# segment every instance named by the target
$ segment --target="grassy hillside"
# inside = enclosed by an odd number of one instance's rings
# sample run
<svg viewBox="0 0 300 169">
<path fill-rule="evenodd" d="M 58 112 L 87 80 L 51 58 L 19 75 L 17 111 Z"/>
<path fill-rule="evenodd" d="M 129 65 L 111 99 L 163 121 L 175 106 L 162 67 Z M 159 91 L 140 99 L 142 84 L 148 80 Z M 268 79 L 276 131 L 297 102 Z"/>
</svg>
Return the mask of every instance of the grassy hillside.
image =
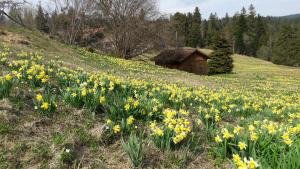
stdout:
<svg viewBox="0 0 300 169">
<path fill-rule="evenodd" d="M 228 81 L 231 87 L 240 87 L 238 86 L 232 86 L 232 82 L 236 85 L 252 85 L 258 85 L 268 83 L 273 83 L 275 87 L 282 88 L 291 87 L 293 89 L 299 81 L 300 73 L 300 69 L 284 66 L 276 65 L 266 61 L 245 56 L 237 55 L 233 55 L 235 68 L 233 74 L 208 77 L 195 75 L 179 71 L 166 69 L 155 66 L 151 62 L 147 61 L 149 57 L 152 57 L 153 55 L 140 59 L 145 61 L 134 62 L 106 56 L 88 53 L 79 49 L 62 44 L 38 32 L 15 28 L 2 28 L 8 35 L 4 36 L 0 36 L 0 39 L 9 47 L 13 49 L 23 50 L 29 52 L 37 52 L 46 55 L 48 59 L 55 59 L 58 55 L 60 60 L 64 61 L 67 66 L 80 67 L 90 71 L 102 71 L 124 76 L 145 79 L 160 79 L 175 82 L 183 83 L 191 86 L 208 85 L 215 87 L 226 85 Z M 24 40 L 31 43 L 28 45 L 24 45 L 19 42 Z M 209 50 L 204 51 L 209 53 Z M 291 83 L 288 86 L 287 83 Z"/>
<path fill-rule="evenodd" d="M 156 66 L 145 58 L 140 61 L 129 61 L 103 55 L 91 53 L 79 48 L 64 45 L 37 32 L 16 28 L 0 28 L 0 57 L 1 61 L 0 98 L 0 168 L 131 168 L 135 165 L 144 168 L 233 168 L 245 165 L 249 168 L 295 169 L 300 167 L 298 158 L 300 154 L 300 115 L 300 69 L 277 65 L 257 59 L 238 55 L 233 55 L 235 68 L 232 74 L 212 76 L 200 76 Z"/>
</svg>

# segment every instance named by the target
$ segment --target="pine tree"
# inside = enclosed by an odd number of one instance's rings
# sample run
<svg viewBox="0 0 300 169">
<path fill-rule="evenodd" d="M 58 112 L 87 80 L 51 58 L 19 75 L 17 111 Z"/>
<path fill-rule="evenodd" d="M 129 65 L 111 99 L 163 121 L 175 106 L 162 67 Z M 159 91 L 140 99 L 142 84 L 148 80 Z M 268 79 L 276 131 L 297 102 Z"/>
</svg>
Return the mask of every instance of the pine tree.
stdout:
<svg viewBox="0 0 300 169">
<path fill-rule="evenodd" d="M 224 21 L 225 25 L 228 24 L 229 24 L 230 20 L 229 14 L 227 13 L 226 13 Z"/>
<path fill-rule="evenodd" d="M 247 37 L 245 41 L 247 48 L 246 52 L 245 54 L 253 56 L 255 56 L 257 49 L 257 44 L 258 38 L 256 34 L 256 12 L 254 6 L 251 4 L 249 8 L 249 14 L 247 18 Z"/>
<path fill-rule="evenodd" d="M 261 46 L 264 46 L 262 45 L 267 44 L 267 38 L 266 33 L 267 29 L 262 17 L 259 15 L 258 14 L 255 24 L 255 37 L 252 44 L 253 51 L 253 55 L 256 56 L 257 56 L 257 52 Z"/>
<path fill-rule="evenodd" d="M 219 29 L 218 22 L 218 18 L 216 12 L 215 14 L 211 13 L 208 21 L 207 37 L 206 40 L 207 46 L 211 46 L 212 45 L 214 36 L 216 36 L 217 32 L 218 34 Z"/>
<path fill-rule="evenodd" d="M 299 34 L 297 29 L 291 26 L 283 26 L 280 32 L 279 38 L 278 39 L 275 44 L 274 52 L 273 61 L 275 64 L 279 64 L 293 66 L 299 66 L 300 64 L 300 50 L 299 46 L 300 46 Z"/>
<path fill-rule="evenodd" d="M 244 35 L 247 31 L 246 11 L 244 7 L 241 12 L 238 16 L 237 22 L 235 26 L 234 34 L 235 48 L 237 53 L 244 54 L 246 53 L 246 47 L 244 39 Z"/>
<path fill-rule="evenodd" d="M 187 15 L 187 16 L 185 24 L 186 31 L 185 32 L 185 46 L 189 46 L 192 47 L 193 45 L 192 37 L 191 35 L 191 31 L 193 19 L 193 14 L 189 12 Z"/>
<path fill-rule="evenodd" d="M 194 47 L 202 46 L 203 43 L 201 35 L 201 15 L 198 7 L 196 7 L 195 10 L 194 14 L 193 14 L 189 32 L 188 39 L 189 39 L 188 42 L 187 46 Z"/>
<path fill-rule="evenodd" d="M 49 33 L 50 30 L 49 29 L 48 21 L 47 16 L 44 12 L 40 3 L 38 6 L 37 16 L 36 14 L 35 20 L 36 24 L 36 28 L 41 31 L 47 33 Z"/>
<path fill-rule="evenodd" d="M 207 20 L 203 20 L 201 26 L 201 33 L 202 41 L 203 41 L 201 45 L 202 45 L 202 47 L 208 46 L 207 45 L 207 40 L 208 28 L 208 24 Z"/>
<path fill-rule="evenodd" d="M 227 12 L 224 18 L 222 18 L 222 28 L 226 27 L 230 22 L 230 18 L 228 13 Z"/>
<path fill-rule="evenodd" d="M 227 12 L 226 15 L 224 19 L 223 20 L 222 33 L 224 36 L 224 37 L 228 42 L 230 44 L 233 46 L 234 40 L 233 42 L 234 37 L 233 33 L 235 32 L 233 32 L 234 28 L 234 24 L 232 24 L 236 22 L 234 22 L 235 20 L 235 18 L 234 17 L 230 18 Z"/>
<path fill-rule="evenodd" d="M 209 74 L 211 75 L 216 74 L 227 73 L 231 73 L 233 69 L 233 59 L 231 58 L 231 54 L 232 55 L 230 46 L 226 40 L 220 36 L 221 35 L 216 34 L 213 39 L 214 39 L 213 46 L 214 52 L 211 54 L 210 59 L 208 63 L 209 69 Z"/>
</svg>

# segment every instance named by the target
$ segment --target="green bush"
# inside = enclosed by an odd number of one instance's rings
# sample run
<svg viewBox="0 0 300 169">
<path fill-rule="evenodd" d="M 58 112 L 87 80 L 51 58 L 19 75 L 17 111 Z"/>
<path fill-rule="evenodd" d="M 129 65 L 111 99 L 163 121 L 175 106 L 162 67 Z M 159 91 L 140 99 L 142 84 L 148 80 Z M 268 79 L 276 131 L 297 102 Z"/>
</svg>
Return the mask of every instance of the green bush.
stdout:
<svg viewBox="0 0 300 169">
<path fill-rule="evenodd" d="M 226 73 L 231 73 L 233 69 L 233 60 L 231 57 L 231 52 L 230 47 L 225 39 L 220 38 L 222 37 L 216 36 L 214 42 L 214 48 L 213 46 L 214 52 L 210 55 L 210 59 L 208 63 L 209 69 L 209 75 Z"/>
</svg>

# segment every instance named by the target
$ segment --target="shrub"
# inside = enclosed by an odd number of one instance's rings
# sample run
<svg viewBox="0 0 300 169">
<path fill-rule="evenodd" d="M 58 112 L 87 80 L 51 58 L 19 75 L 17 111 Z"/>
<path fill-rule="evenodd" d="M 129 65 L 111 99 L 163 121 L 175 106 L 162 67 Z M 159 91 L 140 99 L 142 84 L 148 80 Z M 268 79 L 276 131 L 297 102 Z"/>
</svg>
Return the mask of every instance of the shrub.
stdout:
<svg viewBox="0 0 300 169">
<path fill-rule="evenodd" d="M 211 54 L 210 59 L 208 63 L 209 69 L 209 74 L 211 75 L 216 74 L 227 73 L 231 73 L 233 68 L 233 60 L 231 57 L 230 47 L 227 41 L 224 39 L 218 36 L 216 36 L 215 39 L 214 52 Z"/>
</svg>

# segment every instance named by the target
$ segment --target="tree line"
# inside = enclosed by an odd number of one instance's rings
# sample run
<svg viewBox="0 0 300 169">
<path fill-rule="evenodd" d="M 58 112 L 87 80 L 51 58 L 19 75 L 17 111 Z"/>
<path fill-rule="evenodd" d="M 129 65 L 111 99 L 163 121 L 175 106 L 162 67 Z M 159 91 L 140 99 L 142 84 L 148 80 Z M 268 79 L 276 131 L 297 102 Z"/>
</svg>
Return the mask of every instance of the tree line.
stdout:
<svg viewBox="0 0 300 169">
<path fill-rule="evenodd" d="M 201 9 L 197 6 L 193 13 L 183 13 L 177 12 L 171 15 L 164 16 L 160 14 L 157 8 L 155 0 L 58 0 L 52 0 L 55 9 L 47 10 L 39 3 L 36 8 L 28 5 L 12 4 L 8 5 L 11 0 L 0 2 L 0 11 L 5 11 L 7 15 L 0 14 L 0 24 L 9 24 L 8 19 L 14 19 L 13 22 L 33 29 L 37 29 L 47 34 L 51 37 L 56 38 L 65 43 L 79 45 L 94 48 L 98 48 L 105 52 L 115 54 L 126 59 L 131 58 L 151 50 L 161 50 L 167 48 L 187 47 L 214 48 L 216 36 L 226 40 L 232 53 L 242 54 L 261 58 L 277 64 L 296 66 L 300 66 L 300 18 L 264 17 L 257 13 L 254 6 L 250 5 L 248 9 L 243 8 L 233 16 L 226 15 L 225 17 L 219 18 L 217 13 L 212 13 L 208 19 L 203 19 L 201 15 Z"/>
<path fill-rule="evenodd" d="M 170 30 L 175 37 L 174 41 L 176 42 L 175 46 L 184 46 L 204 48 L 211 48 L 212 50 L 215 44 L 214 39 L 215 36 L 221 36 L 227 40 L 231 47 L 232 52 L 260 58 L 279 64 L 293 66 L 300 66 L 300 54 L 299 50 L 300 42 L 300 17 L 294 19 L 275 17 L 264 17 L 256 13 L 255 6 L 251 5 L 248 9 L 243 8 L 233 16 L 231 17 L 227 14 L 222 18 L 218 18 L 217 13 L 211 13 L 208 19 L 202 19 L 201 14 L 198 7 L 196 7 L 193 13 L 176 13 L 170 17 Z"/>
</svg>

